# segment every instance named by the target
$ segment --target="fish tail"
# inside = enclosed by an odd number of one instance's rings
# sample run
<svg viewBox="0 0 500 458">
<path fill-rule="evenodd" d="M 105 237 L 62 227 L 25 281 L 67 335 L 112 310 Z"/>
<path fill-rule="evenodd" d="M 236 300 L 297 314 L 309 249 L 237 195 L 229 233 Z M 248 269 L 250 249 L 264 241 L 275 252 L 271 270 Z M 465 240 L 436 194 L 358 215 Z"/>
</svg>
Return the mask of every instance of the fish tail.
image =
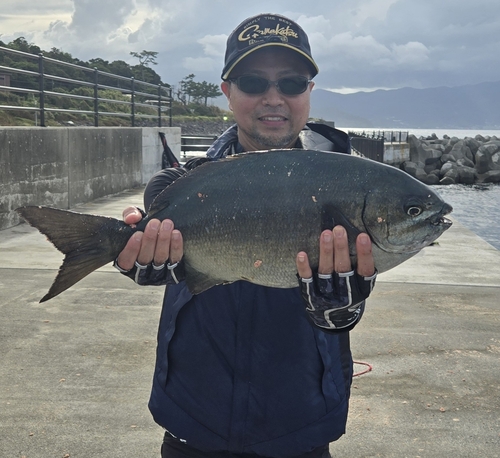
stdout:
<svg viewBox="0 0 500 458">
<path fill-rule="evenodd" d="M 98 268 L 114 260 L 125 246 L 134 229 L 117 219 L 95 215 L 85 214 L 43 206 L 25 206 L 15 210 L 30 224 L 44 234 L 65 257 L 57 275 L 47 294 L 39 302 L 44 302 L 56 296 L 70 287 Z"/>
</svg>

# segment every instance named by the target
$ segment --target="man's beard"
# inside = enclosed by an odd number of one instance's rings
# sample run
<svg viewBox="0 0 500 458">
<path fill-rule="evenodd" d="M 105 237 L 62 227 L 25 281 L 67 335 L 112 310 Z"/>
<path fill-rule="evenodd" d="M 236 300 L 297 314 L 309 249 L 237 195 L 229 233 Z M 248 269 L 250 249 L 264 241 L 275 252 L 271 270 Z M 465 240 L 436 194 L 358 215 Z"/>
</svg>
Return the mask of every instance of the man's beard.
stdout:
<svg viewBox="0 0 500 458">
<path fill-rule="evenodd" d="M 261 145 L 263 149 L 269 149 L 288 148 L 291 144 L 295 142 L 297 135 L 292 132 L 287 133 L 281 136 L 271 136 L 260 134 L 259 132 L 253 131 L 250 136 L 256 144 Z"/>
</svg>

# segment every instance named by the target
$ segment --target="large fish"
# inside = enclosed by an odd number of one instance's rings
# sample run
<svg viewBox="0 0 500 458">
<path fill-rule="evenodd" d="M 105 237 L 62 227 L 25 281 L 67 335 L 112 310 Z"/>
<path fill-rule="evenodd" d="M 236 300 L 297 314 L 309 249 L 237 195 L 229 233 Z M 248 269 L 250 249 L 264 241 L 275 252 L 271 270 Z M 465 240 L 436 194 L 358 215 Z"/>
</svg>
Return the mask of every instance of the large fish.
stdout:
<svg viewBox="0 0 500 458">
<path fill-rule="evenodd" d="M 151 218 L 171 219 L 183 235 L 187 287 L 195 295 L 217 284 L 244 280 L 264 286 L 286 288 L 297 286 L 295 259 L 299 250 L 307 251 L 313 267 L 318 265 L 318 242 L 321 231 L 340 223 L 347 231 L 352 259 L 355 263 L 355 238 L 361 232 L 367 232 L 372 239 L 375 264 L 379 272 L 384 272 L 407 260 L 440 236 L 452 223 L 443 216 L 453 210 L 432 189 L 396 168 L 366 159 L 343 154 L 305 150 L 275 150 L 243 154 L 203 164 L 177 179 L 156 198 L 145 218 L 134 229 L 117 219 L 44 207 L 28 206 L 17 209 L 20 215 L 43 233 L 66 256 L 57 276 L 49 291 L 40 301 L 45 301 L 59 294 L 93 271 L 115 259 L 135 231 L 142 230 Z"/>
</svg>

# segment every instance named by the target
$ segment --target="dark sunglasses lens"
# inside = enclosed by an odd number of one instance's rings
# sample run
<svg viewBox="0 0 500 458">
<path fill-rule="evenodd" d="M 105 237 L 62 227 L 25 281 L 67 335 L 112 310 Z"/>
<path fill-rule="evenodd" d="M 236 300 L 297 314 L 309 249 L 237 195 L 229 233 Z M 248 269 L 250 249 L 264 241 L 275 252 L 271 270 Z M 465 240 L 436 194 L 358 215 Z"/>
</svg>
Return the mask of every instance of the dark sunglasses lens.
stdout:
<svg viewBox="0 0 500 458">
<path fill-rule="evenodd" d="M 300 94 L 306 91 L 308 83 L 308 79 L 304 77 L 288 77 L 284 78 L 281 78 L 278 82 L 279 89 L 283 94 L 288 95 L 295 95 Z"/>
<path fill-rule="evenodd" d="M 264 78 L 259 77 L 255 76 L 242 76 L 237 79 L 237 84 L 240 90 L 246 93 L 251 94 L 260 94 L 264 93 L 267 89 L 269 81 Z"/>
</svg>

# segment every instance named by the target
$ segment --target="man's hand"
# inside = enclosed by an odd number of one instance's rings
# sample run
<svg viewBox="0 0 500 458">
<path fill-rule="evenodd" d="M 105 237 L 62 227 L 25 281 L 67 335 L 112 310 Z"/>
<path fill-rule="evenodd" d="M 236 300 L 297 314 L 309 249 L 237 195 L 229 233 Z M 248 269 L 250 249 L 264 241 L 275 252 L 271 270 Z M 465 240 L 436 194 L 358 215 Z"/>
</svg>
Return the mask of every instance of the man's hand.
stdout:
<svg viewBox="0 0 500 458">
<path fill-rule="evenodd" d="M 172 221 L 168 219 L 161 221 L 152 218 L 145 227 L 144 232 L 138 231 L 132 235 L 127 244 L 115 261 L 115 266 L 119 271 L 132 278 L 139 284 L 166 284 L 170 278 L 176 283 L 183 279 L 182 270 L 179 265 L 183 255 L 183 242 L 182 235 L 179 230 L 175 229 Z M 137 207 L 127 207 L 123 213 L 123 219 L 126 224 L 135 225 L 144 217 Z"/>
<path fill-rule="evenodd" d="M 359 234 L 356 241 L 357 259 L 357 268 L 355 273 L 352 269 L 349 252 L 347 234 L 344 228 L 337 225 L 332 231 L 326 230 L 321 234 L 318 272 L 313 273 L 306 252 L 299 252 L 296 259 L 297 269 L 302 296 L 307 304 L 307 310 L 314 323 L 321 328 L 338 330 L 353 327 L 359 319 L 363 311 L 364 301 L 372 291 L 375 282 L 376 274 L 372 252 L 371 240 L 367 234 L 363 233 Z"/>
</svg>

